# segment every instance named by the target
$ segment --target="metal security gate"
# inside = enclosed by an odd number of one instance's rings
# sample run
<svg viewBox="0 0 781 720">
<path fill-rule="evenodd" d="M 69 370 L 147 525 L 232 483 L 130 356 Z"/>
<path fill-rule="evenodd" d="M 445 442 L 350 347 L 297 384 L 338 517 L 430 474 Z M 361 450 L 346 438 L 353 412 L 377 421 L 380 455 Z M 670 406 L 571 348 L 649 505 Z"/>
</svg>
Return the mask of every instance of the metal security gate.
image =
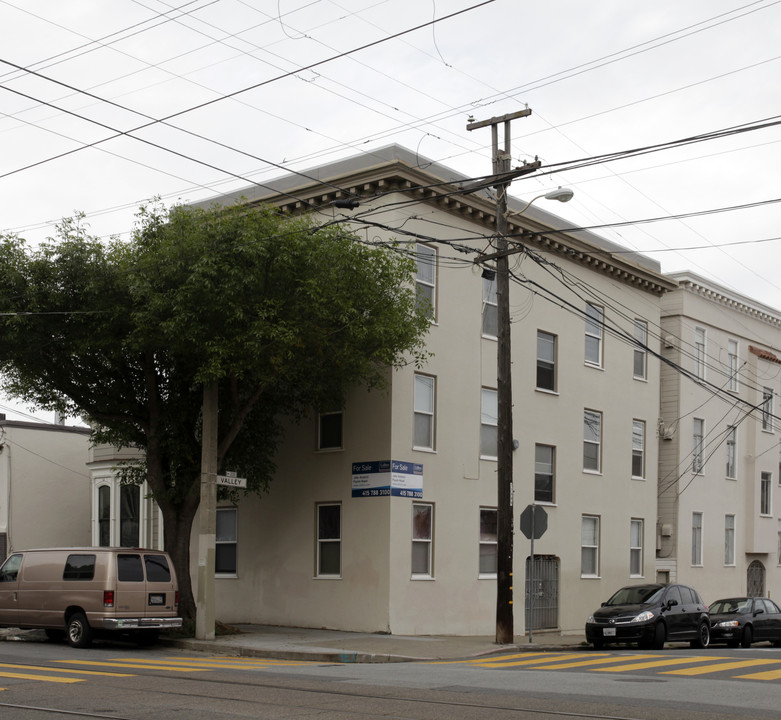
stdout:
<svg viewBox="0 0 781 720">
<path fill-rule="evenodd" d="M 765 567 L 760 561 L 754 560 L 749 565 L 747 571 L 747 595 L 750 597 L 762 597 L 765 593 Z"/>
<path fill-rule="evenodd" d="M 558 628 L 559 582 L 559 559 L 554 556 L 542 556 L 534 555 L 534 570 L 532 574 L 531 557 L 526 557 L 525 606 L 525 626 L 527 630 L 552 629 Z M 533 591 L 533 604 L 531 594 Z"/>
</svg>

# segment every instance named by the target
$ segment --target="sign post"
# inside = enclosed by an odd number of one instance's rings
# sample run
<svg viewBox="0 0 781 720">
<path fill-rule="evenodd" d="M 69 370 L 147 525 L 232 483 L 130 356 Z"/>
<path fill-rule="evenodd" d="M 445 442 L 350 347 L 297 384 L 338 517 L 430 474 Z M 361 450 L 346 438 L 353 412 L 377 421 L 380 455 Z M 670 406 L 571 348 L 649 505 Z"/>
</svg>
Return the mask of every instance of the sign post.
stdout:
<svg viewBox="0 0 781 720">
<path fill-rule="evenodd" d="M 532 504 L 527 506 L 521 514 L 520 519 L 520 528 L 523 533 L 531 542 L 530 557 L 529 594 L 529 643 L 533 642 L 534 584 L 535 580 L 534 573 L 535 562 L 534 545 L 534 540 L 541 538 L 547 529 L 548 520 L 547 513 L 543 507 Z"/>
</svg>

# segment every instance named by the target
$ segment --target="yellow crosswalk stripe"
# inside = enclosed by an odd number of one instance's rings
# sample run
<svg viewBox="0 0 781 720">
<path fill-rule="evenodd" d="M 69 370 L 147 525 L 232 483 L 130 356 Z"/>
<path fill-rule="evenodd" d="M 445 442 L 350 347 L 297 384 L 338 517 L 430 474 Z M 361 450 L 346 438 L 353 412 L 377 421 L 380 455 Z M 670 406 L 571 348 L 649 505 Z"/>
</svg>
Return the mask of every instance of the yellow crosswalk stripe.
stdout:
<svg viewBox="0 0 781 720">
<path fill-rule="evenodd" d="M 481 662 L 478 666 L 491 668 L 516 667 L 527 665 L 534 665 L 550 663 L 583 657 L 583 653 L 555 654 L 550 655 L 547 657 L 539 657 L 529 658 L 529 654 L 523 653 L 516 657 L 523 657 L 528 658 L 523 660 L 511 660 L 497 659 L 493 661 Z"/>
<path fill-rule="evenodd" d="M 716 664 L 712 665 L 710 664 L 702 666 L 690 668 L 667 671 L 660 674 L 668 674 L 692 676 L 720 672 L 726 670 L 763 665 L 773 664 L 778 665 L 779 660 L 743 660 Z M 719 658 L 708 658 L 714 660 Z"/>
<path fill-rule="evenodd" d="M 54 676 L 40 675 L 24 673 L 14 673 L 6 671 L 0 671 L 0 677 L 18 679 L 34 680 L 67 684 L 79 683 L 85 681 L 81 678 L 69 678 Z"/>
<path fill-rule="evenodd" d="M 750 674 L 745 675 L 733 676 L 738 679 L 767 680 L 774 680 L 781 679 L 781 668 L 776 670 L 773 670 Z"/>
<path fill-rule="evenodd" d="M 165 665 L 156 665 L 152 662 L 126 661 L 103 661 L 105 662 L 82 660 L 59 660 L 60 663 L 90 666 L 105 667 L 116 667 L 126 669 L 145 669 L 149 670 L 166 669 L 175 672 L 200 672 L 202 668 L 194 667 L 176 667 L 169 664 Z"/>
<path fill-rule="evenodd" d="M 675 665 L 699 663 L 705 660 L 720 660 L 729 658 L 712 658 L 705 656 L 693 656 L 695 657 L 675 658 L 664 658 L 608 667 L 606 668 L 594 668 L 593 672 L 628 672 L 645 669 Z M 621 660 L 618 656 L 616 659 Z"/>
<path fill-rule="evenodd" d="M 65 668 L 55 668 L 18 664 L 0 663 L 0 668 L 7 668 L 33 670 L 44 669 L 48 672 L 63 673 L 79 673 L 85 675 L 105 676 L 114 677 L 133 677 L 133 674 L 124 673 L 108 672 L 84 670 L 80 670 Z"/>
<path fill-rule="evenodd" d="M 658 657 L 660 656 L 651 656 L 644 654 L 638 655 L 628 655 L 617 657 L 617 656 L 596 658 L 592 656 L 588 659 L 584 660 L 565 662 L 557 664 L 544 666 L 544 669 L 552 669 L 552 670 L 573 668 L 578 667 L 590 667 L 598 665 L 636 660 L 640 660 Z M 533 666 L 531 669 L 535 669 Z"/>
</svg>

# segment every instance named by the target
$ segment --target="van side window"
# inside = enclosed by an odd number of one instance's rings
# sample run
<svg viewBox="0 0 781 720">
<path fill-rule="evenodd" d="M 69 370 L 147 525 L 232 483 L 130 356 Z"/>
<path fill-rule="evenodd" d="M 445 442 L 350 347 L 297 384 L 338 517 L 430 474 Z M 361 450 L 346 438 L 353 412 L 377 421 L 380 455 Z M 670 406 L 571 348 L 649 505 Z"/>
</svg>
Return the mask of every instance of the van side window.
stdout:
<svg viewBox="0 0 781 720">
<path fill-rule="evenodd" d="M 13 582 L 17 580 L 18 572 L 21 564 L 22 556 L 20 553 L 9 557 L 0 568 L 0 582 Z"/>
<path fill-rule="evenodd" d="M 136 554 L 119 554 L 117 557 L 117 580 L 127 582 L 143 582 L 144 578 L 143 569 L 140 555 Z"/>
<path fill-rule="evenodd" d="M 145 555 L 144 559 L 146 570 L 147 582 L 171 582 L 171 575 L 167 560 L 164 555 Z"/>
<path fill-rule="evenodd" d="M 92 580 L 94 577 L 95 563 L 96 556 L 89 554 L 73 554 L 68 556 L 65 565 L 63 573 L 63 580 Z"/>
</svg>

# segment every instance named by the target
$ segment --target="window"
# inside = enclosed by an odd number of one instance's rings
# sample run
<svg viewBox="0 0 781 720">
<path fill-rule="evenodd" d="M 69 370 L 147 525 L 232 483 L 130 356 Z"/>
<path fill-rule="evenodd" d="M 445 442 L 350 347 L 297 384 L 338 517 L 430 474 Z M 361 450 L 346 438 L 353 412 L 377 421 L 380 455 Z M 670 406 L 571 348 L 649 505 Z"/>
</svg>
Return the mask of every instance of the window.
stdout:
<svg viewBox="0 0 781 720">
<path fill-rule="evenodd" d="M 237 575 L 237 508 L 216 508 L 215 575 Z"/>
<path fill-rule="evenodd" d="M 498 337 L 498 312 L 495 277 L 491 278 L 483 278 L 483 299 L 482 322 L 482 335 L 494 338 Z"/>
<path fill-rule="evenodd" d="M 703 514 L 695 511 L 692 515 L 692 531 L 691 554 L 691 561 L 692 565 L 699 566 L 703 565 L 702 541 Z"/>
<path fill-rule="evenodd" d="M 602 307 L 587 302 L 586 307 L 585 346 L 585 360 L 587 364 L 601 367 L 602 363 L 602 342 L 604 318 L 604 312 Z"/>
<path fill-rule="evenodd" d="M 582 520 L 581 543 L 581 576 L 595 577 L 599 575 L 599 516 L 582 515 Z"/>
<path fill-rule="evenodd" d="M 72 554 L 67 557 L 63 572 L 63 580 L 92 580 L 94 577 L 96 558 L 95 554 Z"/>
<path fill-rule="evenodd" d="M 726 439 L 726 451 L 727 455 L 725 473 L 727 479 L 736 479 L 736 455 L 737 429 L 734 425 L 727 428 Z"/>
<path fill-rule="evenodd" d="M 705 330 L 701 328 L 695 328 L 695 376 L 699 379 L 704 379 L 705 375 L 706 352 L 705 337 Z"/>
<path fill-rule="evenodd" d="M 430 376 L 415 374 L 414 385 L 414 447 L 424 449 L 434 449 L 434 419 L 435 397 L 435 379 Z"/>
<path fill-rule="evenodd" d="M 497 510 L 493 508 L 480 508 L 480 528 L 479 551 L 479 576 L 486 576 L 495 577 L 497 572 L 498 553 L 497 536 Z"/>
<path fill-rule="evenodd" d="M 341 505 L 337 503 L 329 504 L 317 504 L 317 576 L 338 577 L 341 573 Z"/>
<path fill-rule="evenodd" d="M 730 566 L 735 565 L 735 516 L 729 514 L 725 516 L 724 543 L 724 564 Z"/>
<path fill-rule="evenodd" d="M 103 485 L 98 488 L 98 546 L 103 547 L 111 547 L 111 487 L 107 485 Z"/>
<path fill-rule="evenodd" d="M 537 331 L 537 368 L 536 385 L 537 389 L 546 390 L 556 392 L 556 336 L 547 332 Z"/>
<path fill-rule="evenodd" d="M 734 340 L 728 340 L 728 390 L 734 392 L 738 392 L 738 343 Z"/>
<path fill-rule="evenodd" d="M 418 309 L 423 311 L 432 321 L 436 319 L 436 280 L 437 252 L 434 248 L 421 244 L 416 244 L 417 269 L 416 280 L 416 293 Z"/>
<path fill-rule="evenodd" d="M 328 412 L 319 414 L 318 423 L 318 450 L 339 450 L 343 448 L 343 413 L 341 412 Z"/>
<path fill-rule="evenodd" d="M 781 567 L 781 519 L 778 520 L 777 535 L 777 564 Z"/>
<path fill-rule="evenodd" d="M 481 457 L 496 458 L 498 453 L 498 392 L 494 390 L 483 388 L 481 391 L 481 418 L 480 451 Z"/>
<path fill-rule="evenodd" d="M 133 484 L 121 484 L 120 489 L 120 547 L 140 547 L 139 537 L 140 519 L 139 515 L 140 509 L 140 486 Z"/>
<path fill-rule="evenodd" d="M 693 428 L 692 469 L 694 473 L 701 473 L 703 469 L 703 454 L 704 432 L 704 420 L 699 418 L 694 418 L 693 423 Z"/>
<path fill-rule="evenodd" d="M 772 388 L 765 387 L 763 390 L 762 415 L 762 430 L 773 432 L 773 392 Z"/>
<path fill-rule="evenodd" d="M 760 515 L 771 515 L 771 499 L 772 473 L 768 472 L 761 472 L 760 483 Z"/>
<path fill-rule="evenodd" d="M 433 513 L 433 504 L 414 503 L 412 507 L 413 514 L 412 553 L 412 576 L 432 577 Z"/>
<path fill-rule="evenodd" d="M 631 519 L 630 524 L 630 576 L 639 577 L 643 576 L 643 539 L 644 521 L 641 519 Z"/>
<path fill-rule="evenodd" d="M 634 331 L 635 347 L 633 353 L 633 377 L 637 379 L 646 379 L 647 375 L 647 322 L 636 319 L 634 322 Z"/>
<path fill-rule="evenodd" d="M 116 559 L 117 561 L 117 580 L 123 582 L 144 582 L 144 574 L 141 556 L 136 554 L 119 554 Z"/>
<path fill-rule="evenodd" d="M 632 477 L 637 478 L 645 478 L 645 422 L 640 420 L 633 420 L 632 427 Z"/>
<path fill-rule="evenodd" d="M 551 446 L 539 444 L 535 446 L 535 493 L 534 497 L 536 502 L 540 502 L 555 503 L 555 448 Z"/>
<path fill-rule="evenodd" d="M 589 471 L 600 472 L 601 468 L 601 433 L 602 413 L 586 409 L 584 412 L 584 432 L 583 455 L 583 469 Z"/>
</svg>

